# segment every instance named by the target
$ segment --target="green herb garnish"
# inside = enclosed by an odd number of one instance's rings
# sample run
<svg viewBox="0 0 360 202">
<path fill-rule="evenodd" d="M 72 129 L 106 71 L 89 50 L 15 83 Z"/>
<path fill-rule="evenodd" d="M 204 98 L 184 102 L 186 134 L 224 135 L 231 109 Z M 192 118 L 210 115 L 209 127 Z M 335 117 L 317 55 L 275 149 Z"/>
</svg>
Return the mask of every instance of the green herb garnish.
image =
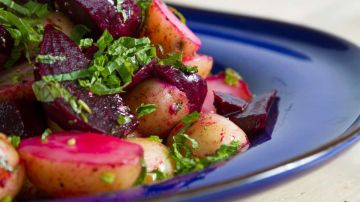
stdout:
<svg viewBox="0 0 360 202">
<path fill-rule="evenodd" d="M 121 14 L 123 19 L 123 23 L 125 23 L 129 17 L 129 11 L 127 11 L 121 8 L 122 6 L 122 2 L 123 4 L 124 0 L 117 0 L 116 2 L 115 9 L 116 7 L 116 12 Z"/>
<path fill-rule="evenodd" d="M 156 171 L 151 172 L 155 174 L 157 182 L 158 181 L 160 181 L 168 178 L 169 177 L 166 173 L 162 172 L 159 170 L 154 170 Z"/>
<path fill-rule="evenodd" d="M 79 43 L 79 45 L 81 49 L 85 49 L 91 47 L 93 44 L 93 39 L 91 38 L 84 38 L 86 39 L 81 39 Z"/>
<path fill-rule="evenodd" d="M 45 143 L 49 140 L 47 138 L 52 132 L 52 130 L 48 128 L 42 133 L 41 137 L 41 141 L 44 143 Z"/>
<path fill-rule="evenodd" d="M 131 118 L 128 116 L 123 115 L 119 115 L 117 119 L 117 123 L 120 125 L 124 125 L 130 123 L 131 122 Z"/>
<path fill-rule="evenodd" d="M 141 104 L 136 110 L 137 117 L 140 118 L 147 115 L 152 113 L 156 111 L 156 105 L 154 104 Z"/>
<path fill-rule="evenodd" d="M 37 55 L 35 60 L 37 63 L 48 64 L 53 64 L 57 62 L 61 62 L 66 60 L 66 57 L 64 56 L 60 56 L 56 55 L 58 56 L 48 55 Z"/>
<path fill-rule="evenodd" d="M 230 68 L 227 68 L 225 71 L 225 80 L 224 78 L 225 83 L 231 86 L 236 86 L 238 85 L 238 81 L 241 80 L 242 80 L 242 78 L 237 72 Z"/>
<path fill-rule="evenodd" d="M 159 136 L 153 135 L 151 137 L 150 135 L 147 139 L 153 142 L 162 143 L 163 141 Z"/>
<path fill-rule="evenodd" d="M 166 58 L 159 61 L 159 62 L 161 65 L 172 66 L 184 72 L 184 73 L 188 73 L 193 74 L 191 73 L 196 73 L 198 72 L 198 68 L 195 66 L 187 66 L 183 64 L 182 59 L 183 61 L 182 54 L 180 53 L 169 53 L 171 54 L 167 54 Z"/>
<path fill-rule="evenodd" d="M 21 141 L 21 137 L 19 136 L 11 136 L 8 138 L 10 142 L 13 146 L 14 148 L 18 148 L 19 145 Z"/>
<path fill-rule="evenodd" d="M 237 152 L 239 147 L 239 142 L 234 141 L 227 145 L 223 145 L 218 149 L 214 155 L 203 158 L 198 158 L 193 156 L 192 151 L 193 148 L 197 148 L 199 145 L 197 141 L 186 134 L 187 129 L 196 121 L 200 118 L 200 114 L 196 112 L 189 115 L 181 120 L 184 124 L 183 128 L 173 137 L 173 143 L 170 149 L 170 157 L 174 160 L 176 164 L 176 168 L 175 172 L 177 175 L 184 174 L 195 171 L 200 170 L 207 166 L 229 158 Z"/>
<path fill-rule="evenodd" d="M 0 201 L 3 202 L 12 202 L 13 200 L 11 196 L 7 195 L 3 197 L 3 199 L 2 197 Z"/>
<path fill-rule="evenodd" d="M 135 180 L 134 186 L 138 186 L 143 184 L 144 183 L 147 172 L 147 167 L 144 159 L 141 159 L 141 172 L 139 176 L 136 181 Z"/>
<path fill-rule="evenodd" d="M 101 174 L 100 179 L 104 182 L 108 184 L 113 184 L 116 178 L 116 175 L 115 177 L 114 173 L 109 172 L 105 172 Z"/>
<path fill-rule="evenodd" d="M 91 114 L 93 112 L 92 111 L 89 107 L 84 101 L 80 100 L 78 100 L 69 93 L 59 82 L 50 80 L 46 80 L 46 77 L 41 80 L 33 83 L 32 88 L 35 95 L 38 101 L 43 102 L 52 102 L 59 98 L 63 99 L 68 103 L 75 113 L 76 113 L 86 122 L 88 121 L 87 114 Z"/>
</svg>

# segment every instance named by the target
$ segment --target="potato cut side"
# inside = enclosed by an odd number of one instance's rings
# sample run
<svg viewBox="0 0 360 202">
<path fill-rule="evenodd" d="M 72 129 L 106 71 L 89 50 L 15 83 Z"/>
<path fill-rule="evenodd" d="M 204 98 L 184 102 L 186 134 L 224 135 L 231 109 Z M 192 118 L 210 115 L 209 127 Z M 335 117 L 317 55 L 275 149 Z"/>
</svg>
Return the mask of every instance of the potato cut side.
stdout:
<svg viewBox="0 0 360 202">
<path fill-rule="evenodd" d="M 40 137 L 30 138 L 22 141 L 19 150 L 22 159 L 26 165 L 28 178 L 34 185 L 54 196 L 64 197 L 101 193 L 129 188 L 134 184 L 141 172 L 141 160 L 143 157 L 143 149 L 138 145 L 113 137 L 100 134 L 90 133 L 63 132 L 51 134 L 47 139 L 42 141 Z"/>
<path fill-rule="evenodd" d="M 206 79 L 207 77 L 210 73 L 212 69 L 213 65 L 213 58 L 210 56 L 199 54 L 196 55 L 192 57 L 190 57 L 184 58 L 183 61 L 184 65 L 191 66 L 196 66 L 198 69 L 198 73 L 196 73 L 202 77 L 202 78 Z"/>
<path fill-rule="evenodd" d="M 178 19 L 175 15 L 165 4 L 162 0 L 154 0 L 151 5 L 149 9 L 149 15 L 147 23 L 145 27 L 144 35 L 150 38 L 153 43 L 161 46 L 165 54 L 175 52 L 182 53 L 184 57 L 192 56 L 201 47 L 201 42 L 199 38 L 184 24 Z"/>
</svg>

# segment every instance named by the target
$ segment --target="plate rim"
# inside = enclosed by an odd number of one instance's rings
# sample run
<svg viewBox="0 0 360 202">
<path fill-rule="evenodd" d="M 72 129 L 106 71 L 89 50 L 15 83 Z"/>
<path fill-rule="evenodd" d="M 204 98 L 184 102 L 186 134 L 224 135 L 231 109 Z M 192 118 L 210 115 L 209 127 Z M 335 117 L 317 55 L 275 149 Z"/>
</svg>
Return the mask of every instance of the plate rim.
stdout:
<svg viewBox="0 0 360 202">
<path fill-rule="evenodd" d="M 176 192 L 170 195 L 162 194 L 144 200 L 147 201 L 167 201 L 188 199 L 189 200 L 199 194 L 216 194 L 219 192 L 225 191 L 242 185 L 247 182 L 257 182 L 298 170 L 301 172 L 321 163 L 322 162 L 331 158 L 337 154 L 339 154 L 344 150 L 355 144 L 356 142 L 360 141 L 360 113 L 353 123 L 347 128 L 345 132 L 341 133 L 337 138 L 314 149 L 274 165 L 252 172 L 248 174 L 231 179 L 183 191 Z M 360 50 L 360 46 L 346 39 L 329 32 L 312 27 L 300 24 L 273 19 L 257 16 L 244 15 L 240 14 L 228 13 L 221 11 L 215 11 L 210 9 L 192 8 L 186 5 L 182 5 L 171 3 L 169 5 L 182 9 L 190 10 L 194 12 L 208 12 L 234 18 L 241 18 L 249 20 L 260 21 L 267 23 L 273 23 L 284 26 L 291 27 L 295 27 L 322 35 L 326 35 L 334 39 L 348 44 L 352 46 L 356 49 Z M 224 190 L 215 191 L 220 188 Z"/>
</svg>

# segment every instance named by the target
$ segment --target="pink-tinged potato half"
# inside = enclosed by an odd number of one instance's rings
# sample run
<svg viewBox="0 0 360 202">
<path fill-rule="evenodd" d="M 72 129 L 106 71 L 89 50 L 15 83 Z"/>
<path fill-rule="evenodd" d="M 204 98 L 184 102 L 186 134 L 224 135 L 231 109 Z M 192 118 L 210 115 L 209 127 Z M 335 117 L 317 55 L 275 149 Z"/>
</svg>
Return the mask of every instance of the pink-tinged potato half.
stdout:
<svg viewBox="0 0 360 202">
<path fill-rule="evenodd" d="M 185 133 L 198 142 L 199 146 L 196 148 L 192 148 L 192 152 L 194 156 L 200 158 L 212 155 L 214 155 L 219 148 L 223 145 L 227 145 L 234 141 L 239 141 L 240 144 L 239 149 L 240 152 L 244 152 L 248 149 L 250 144 L 246 135 L 240 128 L 231 121 L 224 117 L 214 113 L 203 113 L 198 121 L 195 122 Z M 183 124 L 181 123 L 174 128 L 169 137 L 167 144 L 168 146 L 172 145 L 173 137 L 183 128 Z M 191 143 L 187 142 L 189 145 L 191 148 Z"/>
<path fill-rule="evenodd" d="M 48 137 L 46 142 L 41 141 L 41 137 L 36 137 L 23 140 L 20 145 L 19 150 L 20 155 L 26 166 L 26 172 L 29 179 L 33 184 L 51 195 L 61 197 L 83 195 L 101 193 L 124 189 L 131 187 L 138 177 L 141 171 L 141 160 L 143 157 L 143 149 L 138 145 L 113 137 L 100 134 L 90 133 L 63 132 L 61 133 L 53 133 Z"/>
<path fill-rule="evenodd" d="M 228 93 L 234 96 L 241 98 L 246 101 L 251 101 L 252 97 L 251 93 L 245 81 L 241 80 L 239 80 L 237 85 L 233 86 L 226 83 L 225 82 L 225 75 L 222 73 L 216 75 L 207 77 L 206 80 L 208 89 L 205 101 L 203 105 L 202 112 L 208 112 L 212 111 L 215 112 L 216 110 L 213 104 L 214 102 L 214 91 L 218 92 L 227 93 Z"/>
<path fill-rule="evenodd" d="M 130 92 L 124 97 L 125 102 L 130 108 L 133 113 L 136 113 L 136 109 L 142 104 L 156 104 L 156 111 L 152 113 L 142 117 L 139 119 L 140 123 L 137 128 L 139 132 L 147 136 L 152 135 L 157 135 L 163 138 L 167 136 L 172 129 L 179 121 L 190 113 L 188 105 L 188 99 L 185 93 L 181 91 L 173 85 L 170 85 L 158 79 L 148 79 L 139 84 Z"/>
<path fill-rule="evenodd" d="M 156 44 L 161 45 L 165 54 L 175 52 L 182 53 L 184 57 L 188 57 L 194 55 L 201 45 L 201 41 L 186 25 L 181 22 L 162 0 L 153 0 L 151 5 L 149 9 L 149 16 L 145 28 L 144 35 L 150 38 L 153 43 Z"/>
<path fill-rule="evenodd" d="M 213 65 L 213 58 L 210 56 L 200 54 L 196 54 L 195 56 L 189 57 L 183 59 L 183 64 L 189 66 L 197 66 L 198 68 L 198 73 L 196 73 L 202 77 L 202 78 L 206 79 L 207 77 L 210 73 L 212 69 Z"/>
<path fill-rule="evenodd" d="M 13 147 L 8 140 L 6 136 L 0 133 L 0 154 L 1 158 L 6 160 L 8 165 L 15 170 L 11 172 L 6 170 L 1 167 L 0 168 L 0 199 L 4 198 L 5 197 L 9 197 L 14 198 L 16 195 L 20 190 L 24 181 L 25 175 L 25 170 L 23 165 L 20 161 L 19 155 Z"/>
<path fill-rule="evenodd" d="M 173 160 L 170 158 L 168 149 L 166 146 L 159 142 L 153 141 L 148 138 L 128 138 L 127 141 L 129 141 L 139 145 L 144 149 L 144 158 L 147 169 L 147 174 L 145 178 L 145 183 L 149 184 L 158 181 L 157 176 L 154 171 L 159 171 L 165 175 L 165 176 L 170 177 L 174 175 L 174 169 L 175 169 Z"/>
</svg>

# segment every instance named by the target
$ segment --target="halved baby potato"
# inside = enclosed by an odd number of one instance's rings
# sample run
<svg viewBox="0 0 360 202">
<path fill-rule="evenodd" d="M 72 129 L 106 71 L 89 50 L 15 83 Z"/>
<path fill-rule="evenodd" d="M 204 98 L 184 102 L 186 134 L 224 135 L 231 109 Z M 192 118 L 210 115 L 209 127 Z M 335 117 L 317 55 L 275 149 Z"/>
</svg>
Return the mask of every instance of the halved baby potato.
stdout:
<svg viewBox="0 0 360 202">
<path fill-rule="evenodd" d="M 176 16 L 167 6 L 162 0 L 153 0 L 150 6 L 149 11 L 149 15 L 145 26 L 144 35 L 151 39 L 152 43 L 159 45 L 163 48 L 164 54 L 176 52 L 181 53 L 186 57 L 194 55 L 201 45 L 201 41 L 188 27 L 179 20 Z"/>
<path fill-rule="evenodd" d="M 161 180 L 157 173 L 161 173 L 165 178 L 172 177 L 174 174 L 174 163 L 170 156 L 168 148 L 160 142 L 155 141 L 150 138 L 128 138 L 127 141 L 140 145 L 144 150 L 144 159 L 146 166 L 147 170 L 147 174 L 145 178 L 145 183 L 152 183 Z"/>
<path fill-rule="evenodd" d="M 8 197 L 12 198 L 16 196 L 16 195 L 20 190 L 24 181 L 25 176 L 25 172 L 24 165 L 20 163 L 20 159 L 18 154 L 5 135 L 0 133 L 0 157 L 2 162 L 0 168 L 0 200 L 4 198 L 4 197 Z"/>
<path fill-rule="evenodd" d="M 202 78 L 206 79 L 206 78 L 210 73 L 212 69 L 213 65 L 213 58 L 210 56 L 199 54 L 193 55 L 195 56 L 184 58 L 183 61 L 184 65 L 191 66 L 197 66 L 198 70 L 197 74 L 201 76 Z"/>
<path fill-rule="evenodd" d="M 124 101 L 130 108 L 133 113 L 136 113 L 136 109 L 143 104 L 153 104 L 156 106 L 156 110 L 152 113 L 147 115 L 140 118 L 140 123 L 138 127 L 139 132 L 147 136 L 153 135 L 157 135 L 163 138 L 167 136 L 172 129 L 183 117 L 187 116 L 190 112 L 188 105 L 188 99 L 185 93 L 181 91 L 176 87 L 172 85 L 166 83 L 158 79 L 148 79 L 139 84 L 130 92 L 124 97 Z"/>
<path fill-rule="evenodd" d="M 234 141 L 239 141 L 239 151 L 243 152 L 243 151 L 247 150 L 250 144 L 244 131 L 228 119 L 220 115 L 213 113 L 203 113 L 200 118 L 187 129 L 185 133 L 191 138 L 198 142 L 198 147 L 194 148 L 191 147 L 191 144 L 188 140 L 187 144 L 192 148 L 192 152 L 194 156 L 200 158 L 208 156 L 214 155 L 219 148 L 223 145 L 228 145 Z M 173 142 L 173 138 L 183 127 L 183 123 L 181 123 L 173 129 L 168 139 L 167 145 L 171 146 Z"/>
<path fill-rule="evenodd" d="M 115 137 L 92 133 L 63 132 L 51 134 L 46 140 L 36 137 L 23 140 L 20 145 L 19 150 L 21 158 L 26 164 L 28 178 L 33 184 L 51 195 L 60 197 L 73 196 L 102 193 L 129 188 L 134 184 L 141 172 L 141 160 L 143 157 L 143 149 L 138 145 L 130 143 Z"/>
</svg>

